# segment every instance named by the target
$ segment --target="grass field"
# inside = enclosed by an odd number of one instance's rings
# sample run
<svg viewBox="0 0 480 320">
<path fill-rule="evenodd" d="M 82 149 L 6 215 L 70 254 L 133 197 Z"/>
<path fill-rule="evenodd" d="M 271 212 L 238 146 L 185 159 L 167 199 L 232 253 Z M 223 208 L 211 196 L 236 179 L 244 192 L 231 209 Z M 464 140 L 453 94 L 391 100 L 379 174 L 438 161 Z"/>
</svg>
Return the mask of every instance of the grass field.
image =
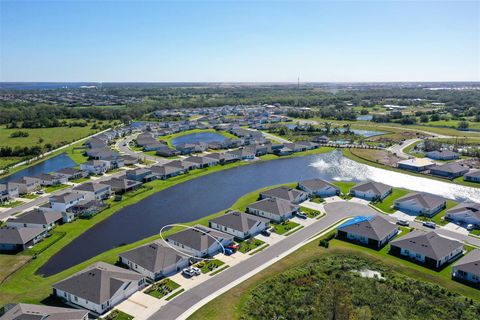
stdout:
<svg viewBox="0 0 480 320">
<path fill-rule="evenodd" d="M 154 284 L 149 288 L 145 291 L 145 293 L 150 295 L 159 299 L 169 294 L 174 290 L 180 287 L 181 286 L 172 280 L 168 278 Z"/>
<path fill-rule="evenodd" d="M 392 188 L 392 193 L 380 202 L 375 203 L 374 206 L 383 211 L 387 213 L 392 213 L 396 211 L 397 210 L 393 208 L 393 204 L 395 200 L 409 193 L 410 191 L 405 189 L 397 188 Z"/>
<path fill-rule="evenodd" d="M 416 280 L 424 281 L 439 285 L 453 292 L 464 295 L 476 300 L 480 300 L 480 291 L 451 280 L 450 277 L 451 265 L 447 267 L 440 272 L 434 271 L 424 267 L 390 255 L 386 251 L 386 247 L 382 250 L 378 251 L 353 244 L 337 240 L 331 240 L 330 245 L 328 249 L 318 246 L 318 241 L 312 241 L 294 252 L 221 295 L 205 305 L 187 319 L 189 320 L 204 319 L 241 319 L 242 315 L 242 308 L 249 293 L 256 289 L 257 284 L 262 283 L 274 275 L 295 268 L 313 260 L 331 255 L 353 255 L 380 262 L 385 264 L 394 271 L 401 273 Z"/>
<path fill-rule="evenodd" d="M 255 238 L 251 239 L 250 239 L 240 242 L 239 245 L 240 246 L 238 250 L 238 251 L 243 253 L 247 253 L 255 251 L 257 248 L 265 244 L 265 242 Z"/>
<path fill-rule="evenodd" d="M 343 195 L 348 195 L 350 191 L 351 188 L 357 184 L 356 182 L 350 182 L 338 181 L 334 181 L 331 183 L 338 187 Z"/>
<path fill-rule="evenodd" d="M 298 223 L 291 221 L 284 221 L 286 222 L 278 223 L 271 223 L 272 227 L 273 227 L 272 231 L 276 233 L 281 235 L 285 234 L 298 227 L 299 225 Z"/>
<path fill-rule="evenodd" d="M 35 274 L 36 270 L 48 261 L 48 259 L 85 231 L 107 218 L 124 207 L 135 203 L 161 190 L 200 176 L 243 165 L 247 165 L 252 162 L 238 162 L 222 166 L 215 166 L 203 169 L 192 170 L 188 174 L 182 175 L 166 180 L 155 180 L 145 185 L 152 188 L 129 197 L 124 196 L 122 202 L 113 202 L 111 207 L 87 220 L 81 219 L 69 224 L 59 226 L 54 230 L 67 232 L 65 236 L 42 252 L 23 268 L 19 270 L 7 281 L 0 288 L 0 305 L 14 302 L 37 303 L 48 297 L 51 291 L 51 285 L 83 269 L 96 262 L 101 261 L 114 264 L 118 259 L 118 254 L 160 238 L 160 236 L 156 235 L 130 244 L 112 249 L 82 263 L 49 277 L 43 277 Z M 257 200 L 259 192 L 274 187 L 272 186 L 248 194 L 237 200 L 232 206 L 232 210 L 244 211 L 247 205 Z M 185 224 L 191 226 L 198 224 L 208 225 L 208 220 L 225 213 L 225 210 Z M 176 232 L 183 228 L 176 227 L 164 232 L 163 237 Z M 1 258 L 14 260 L 21 253 L 16 255 L 0 255 Z M 330 147 L 314 150 L 318 153 L 331 151 Z M 304 155 L 303 152 L 296 155 Z M 291 186 L 296 185 L 292 182 Z"/>
</svg>

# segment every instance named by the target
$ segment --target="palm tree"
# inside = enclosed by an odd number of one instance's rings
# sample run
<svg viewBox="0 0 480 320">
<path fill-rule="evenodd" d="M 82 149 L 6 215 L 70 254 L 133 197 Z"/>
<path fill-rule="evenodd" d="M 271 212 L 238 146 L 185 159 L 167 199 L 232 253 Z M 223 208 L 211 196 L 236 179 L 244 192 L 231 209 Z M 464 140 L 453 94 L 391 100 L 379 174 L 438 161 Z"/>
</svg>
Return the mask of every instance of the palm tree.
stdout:
<svg viewBox="0 0 480 320">
<path fill-rule="evenodd" d="M 331 127 L 331 123 L 329 122 L 324 122 L 323 124 L 325 128 L 325 133 L 328 135 L 330 133 Z"/>
<path fill-rule="evenodd" d="M 344 129 L 344 133 L 348 135 L 349 134 L 351 134 L 351 129 L 350 131 L 351 125 L 348 123 L 344 124 L 343 126 L 345 130 Z"/>
</svg>

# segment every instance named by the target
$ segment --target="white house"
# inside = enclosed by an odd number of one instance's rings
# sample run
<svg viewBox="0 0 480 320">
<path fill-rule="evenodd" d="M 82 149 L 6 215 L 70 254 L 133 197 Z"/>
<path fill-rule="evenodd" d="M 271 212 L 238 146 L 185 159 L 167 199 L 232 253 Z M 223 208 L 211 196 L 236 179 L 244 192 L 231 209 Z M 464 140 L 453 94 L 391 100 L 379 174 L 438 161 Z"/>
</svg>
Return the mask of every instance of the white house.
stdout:
<svg viewBox="0 0 480 320">
<path fill-rule="evenodd" d="M 247 212 L 276 222 L 280 222 L 285 221 L 291 218 L 295 212 L 299 210 L 298 206 L 293 204 L 289 201 L 276 198 L 267 198 L 251 204 L 247 207 Z"/>
<path fill-rule="evenodd" d="M 90 160 L 80 165 L 81 170 L 89 172 L 89 174 L 102 174 L 106 172 L 110 169 L 110 162 L 105 160 Z"/>
<path fill-rule="evenodd" d="M 209 224 L 210 228 L 218 230 L 229 234 L 235 237 L 240 239 L 244 239 L 255 236 L 267 228 L 269 224 L 269 220 L 264 218 L 259 217 L 249 214 L 243 213 L 236 211 L 230 211 L 224 215 L 217 217 L 213 219 L 209 220 Z"/>
<path fill-rule="evenodd" d="M 85 199 L 90 201 L 93 200 L 100 201 L 109 198 L 112 192 L 110 185 L 99 183 L 93 182 L 89 182 L 77 186 L 72 189 L 75 191 L 81 193 L 85 195 Z"/>
<path fill-rule="evenodd" d="M 452 268 L 452 276 L 455 278 L 473 283 L 480 284 L 480 250 L 475 249 L 470 251 L 467 255 L 454 264 Z"/>
<path fill-rule="evenodd" d="M 61 212 L 52 211 L 46 212 L 39 210 L 32 210 L 21 214 L 15 217 L 9 218 L 6 223 L 8 227 L 21 228 L 41 228 L 46 230 L 50 230 L 63 221 L 63 217 Z"/>
<path fill-rule="evenodd" d="M 50 208 L 51 211 L 65 212 L 66 211 L 71 207 L 75 205 L 81 201 L 85 200 L 85 195 L 79 192 L 69 192 L 59 195 L 53 196 L 49 198 Z"/>
<path fill-rule="evenodd" d="M 308 199 L 308 193 L 297 189 L 291 188 L 284 186 L 279 187 L 267 190 L 260 193 L 260 197 L 263 199 L 268 198 L 275 198 L 289 201 L 295 204 L 298 204 Z"/>
<path fill-rule="evenodd" d="M 109 310 L 145 286 L 145 281 L 144 276 L 138 273 L 118 267 L 102 262 L 97 262 L 91 266 L 77 273 L 62 281 L 58 282 L 53 285 L 53 294 L 66 302 L 91 311 L 100 315 Z"/>
<path fill-rule="evenodd" d="M 381 200 L 387 197 L 392 191 L 392 187 L 381 183 L 372 181 L 361 183 L 356 185 L 350 189 L 350 193 L 352 196 L 372 201 L 373 200 Z"/>
<path fill-rule="evenodd" d="M 463 202 L 450 209 L 446 211 L 445 218 L 449 220 L 454 221 L 458 223 L 469 224 L 480 226 L 480 204 L 472 202 Z"/>
<path fill-rule="evenodd" d="M 412 192 L 394 201 L 394 207 L 399 210 L 409 213 L 424 215 L 430 217 L 436 214 L 442 210 L 446 205 L 446 200 L 443 198 L 435 195 L 424 193 L 420 193 Z"/>
<path fill-rule="evenodd" d="M 312 196 L 329 197 L 341 194 L 340 193 L 340 189 L 334 185 L 328 182 L 321 179 L 312 179 L 310 180 L 306 180 L 298 182 L 298 188 L 303 191 L 307 192 L 307 193 Z"/>
</svg>

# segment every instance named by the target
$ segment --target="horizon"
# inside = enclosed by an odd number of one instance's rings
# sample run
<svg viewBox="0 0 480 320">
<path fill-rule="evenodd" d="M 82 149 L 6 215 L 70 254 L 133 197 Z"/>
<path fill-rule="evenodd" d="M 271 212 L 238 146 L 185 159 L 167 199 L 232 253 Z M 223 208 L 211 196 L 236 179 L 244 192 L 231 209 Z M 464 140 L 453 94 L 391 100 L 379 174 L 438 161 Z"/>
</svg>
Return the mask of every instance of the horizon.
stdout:
<svg viewBox="0 0 480 320">
<path fill-rule="evenodd" d="M 299 76 L 301 83 L 451 82 L 480 82 L 480 3 L 476 1 L 373 1 L 309 1 L 303 2 L 281 1 L 256 1 L 194 2 L 146 1 L 113 3 L 100 1 L 74 2 L 0 0 L 0 82 L 17 82 L 176 83 L 296 83 Z"/>
</svg>

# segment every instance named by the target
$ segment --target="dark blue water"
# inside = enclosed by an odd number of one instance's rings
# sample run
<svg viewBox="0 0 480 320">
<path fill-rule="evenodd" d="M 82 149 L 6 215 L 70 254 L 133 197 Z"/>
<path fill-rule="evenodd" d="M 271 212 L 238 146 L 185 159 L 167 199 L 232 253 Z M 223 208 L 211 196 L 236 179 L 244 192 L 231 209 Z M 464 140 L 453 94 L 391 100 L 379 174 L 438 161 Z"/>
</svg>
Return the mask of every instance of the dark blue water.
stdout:
<svg viewBox="0 0 480 320">
<path fill-rule="evenodd" d="M 214 142 L 222 142 L 227 139 L 226 137 L 217 133 L 211 132 L 202 132 L 198 133 L 194 133 L 181 136 L 177 137 L 172 140 L 172 145 L 176 147 L 177 146 L 186 143 L 194 143 L 203 142 L 207 143 Z"/>
<path fill-rule="evenodd" d="M 169 224 L 193 221 L 228 208 L 240 197 L 255 190 L 268 186 L 318 177 L 330 180 L 337 173 L 324 171 L 310 165 L 321 159 L 326 159 L 332 154 L 324 154 L 275 160 L 256 163 L 206 175 L 174 186 L 159 192 L 133 205 L 126 207 L 102 222 L 96 225 L 77 238 L 55 255 L 43 266 L 39 269 L 38 273 L 48 276 L 59 272 L 95 256 L 105 251 L 123 244 L 131 243 L 153 235 L 157 234 L 162 227 Z"/>
<path fill-rule="evenodd" d="M 77 165 L 69 156 L 64 153 L 61 154 L 56 156 L 48 159 L 37 164 L 27 168 L 19 171 L 4 178 L 0 179 L 0 183 L 4 183 L 10 181 L 20 178 L 24 176 L 35 176 L 43 173 L 47 173 L 62 169 L 68 167 L 73 167 Z"/>
</svg>

